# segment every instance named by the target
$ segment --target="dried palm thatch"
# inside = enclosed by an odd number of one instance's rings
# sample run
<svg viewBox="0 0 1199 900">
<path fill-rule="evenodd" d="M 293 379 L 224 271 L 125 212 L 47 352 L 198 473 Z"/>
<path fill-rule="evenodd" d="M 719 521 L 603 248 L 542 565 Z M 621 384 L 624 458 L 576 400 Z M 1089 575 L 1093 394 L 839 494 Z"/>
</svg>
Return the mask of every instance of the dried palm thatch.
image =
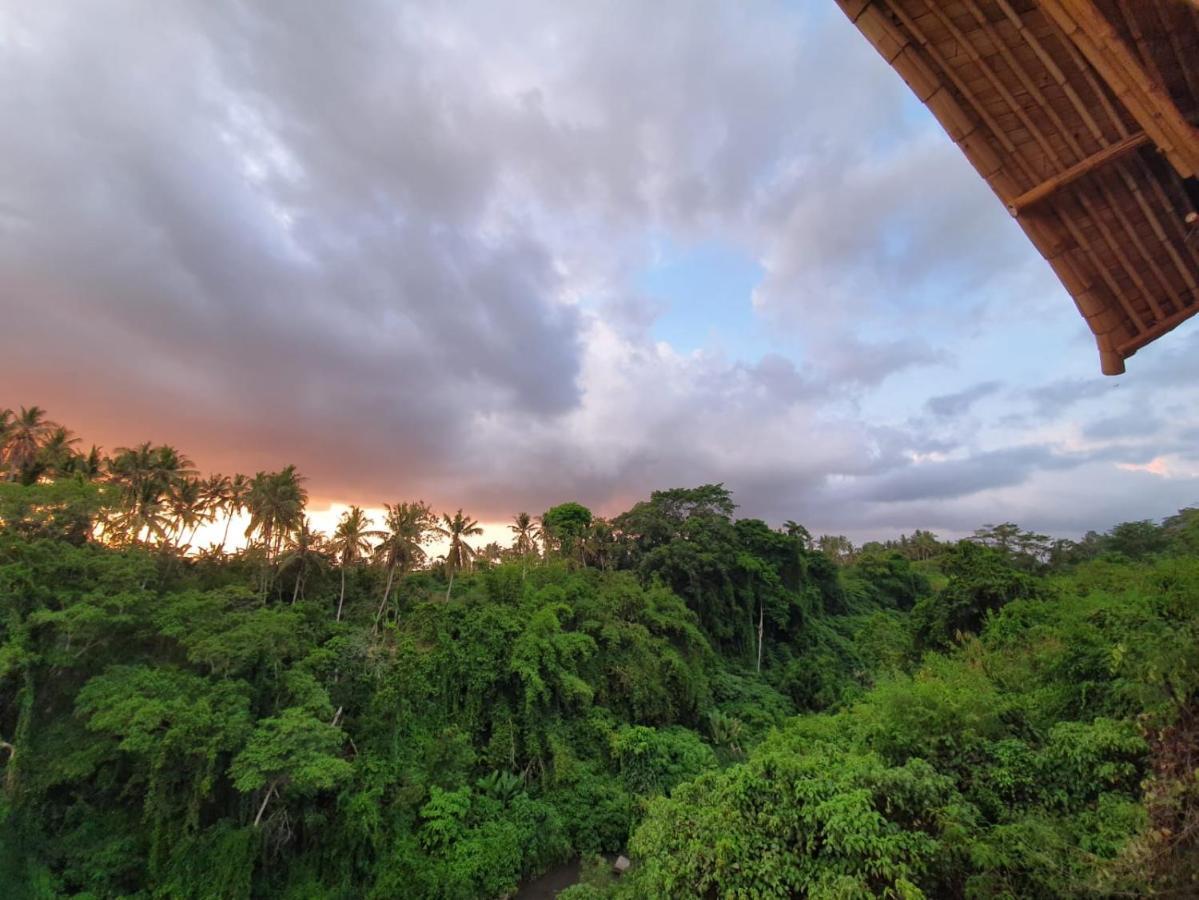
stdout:
<svg viewBox="0 0 1199 900">
<path fill-rule="evenodd" d="M 844 11 L 929 109 L 1006 206 L 1057 274 L 1095 335 L 1104 374 L 1122 374 L 1125 359 L 1199 311 L 1199 27 L 1198 0 L 836 0 Z"/>
</svg>

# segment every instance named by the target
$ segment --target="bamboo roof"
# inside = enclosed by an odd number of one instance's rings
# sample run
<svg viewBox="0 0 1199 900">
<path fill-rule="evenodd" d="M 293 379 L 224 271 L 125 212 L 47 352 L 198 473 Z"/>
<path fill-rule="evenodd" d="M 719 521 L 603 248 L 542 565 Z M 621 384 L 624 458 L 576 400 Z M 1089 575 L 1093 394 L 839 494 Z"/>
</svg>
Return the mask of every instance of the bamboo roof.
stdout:
<svg viewBox="0 0 1199 900">
<path fill-rule="evenodd" d="M 1199 0 L 837 0 L 842 9 L 929 109 L 1005 205 L 1058 276 L 1095 335 L 1104 374 L 1122 374 L 1125 359 L 1199 311 L 1199 9 Z"/>
</svg>

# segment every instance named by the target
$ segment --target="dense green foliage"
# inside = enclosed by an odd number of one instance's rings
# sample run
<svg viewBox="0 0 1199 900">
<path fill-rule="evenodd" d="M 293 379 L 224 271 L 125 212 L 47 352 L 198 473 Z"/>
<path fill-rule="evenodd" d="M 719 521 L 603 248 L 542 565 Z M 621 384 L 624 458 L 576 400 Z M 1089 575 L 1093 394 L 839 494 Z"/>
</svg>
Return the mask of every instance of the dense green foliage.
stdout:
<svg viewBox="0 0 1199 900">
<path fill-rule="evenodd" d="M 105 457 L 73 451 L 71 436 L 34 409 L 0 416 L 0 879 L 12 897 L 508 897 L 524 879 L 574 857 L 628 852 L 634 867 L 621 879 L 592 863 L 569 897 L 1040 897 L 1193 894 L 1199 882 L 1199 782 L 1192 753 L 1199 737 L 1199 514 L 1187 509 L 1163 523 L 1127 523 L 1078 543 L 1054 542 L 1006 523 L 951 545 L 926 532 L 858 549 L 844 538 L 740 518 L 722 485 L 659 492 L 610 521 L 573 502 L 514 519 L 512 548 L 475 548 L 476 522 L 462 513 L 438 517 L 422 502 L 393 503 L 380 523 L 354 507 L 328 540 L 306 524 L 304 481 L 293 468 L 249 477 L 199 479 L 181 453 L 147 444 Z M 199 525 L 225 518 L 225 542 L 202 550 L 188 547 Z M 228 523 L 243 510 L 250 519 L 243 546 L 228 549 Z"/>
</svg>

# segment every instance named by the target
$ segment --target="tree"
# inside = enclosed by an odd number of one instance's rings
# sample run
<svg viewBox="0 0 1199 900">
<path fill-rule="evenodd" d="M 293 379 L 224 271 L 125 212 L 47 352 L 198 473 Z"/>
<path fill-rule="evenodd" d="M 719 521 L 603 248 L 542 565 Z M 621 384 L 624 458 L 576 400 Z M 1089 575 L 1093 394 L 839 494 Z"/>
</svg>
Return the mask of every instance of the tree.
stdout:
<svg viewBox="0 0 1199 900">
<path fill-rule="evenodd" d="M 522 560 L 522 576 L 526 570 L 528 558 L 537 554 L 537 540 L 539 536 L 539 531 L 536 521 L 526 512 L 521 512 L 514 517 L 513 522 L 508 527 L 514 534 L 512 549 Z"/>
<path fill-rule="evenodd" d="M 1175 515 L 1168 517 L 1163 521 L 1162 528 L 1173 552 L 1181 554 L 1199 555 L 1199 509 L 1193 508 L 1185 508 L 1178 511 Z"/>
<path fill-rule="evenodd" d="M 27 408 L 22 406 L 19 413 L 13 416 L 10 410 L 5 410 L 7 420 L 3 432 L 3 442 L 0 446 L 0 462 L 7 471 L 7 480 L 31 483 L 30 473 L 34 468 L 43 445 L 59 426 L 46 418 L 46 411 L 36 405 Z"/>
<path fill-rule="evenodd" d="M 220 546 L 220 551 L 224 552 L 228 537 L 229 528 L 234 517 L 246 510 L 252 482 L 244 474 L 234 474 L 222 487 L 222 508 L 226 515 L 226 522 Z"/>
<path fill-rule="evenodd" d="M 1036 596 L 1037 584 L 1029 574 L 1016 568 L 1011 557 L 998 549 L 965 540 L 958 543 L 945 557 L 943 568 L 950 581 L 939 594 L 924 597 L 917 601 L 913 609 L 913 619 L 919 640 L 927 647 L 947 647 L 964 634 L 978 634 L 988 616 L 1014 600 Z"/>
<path fill-rule="evenodd" d="M 48 434 L 39 448 L 35 460 L 22 474 L 21 481 L 26 484 L 31 484 L 44 477 L 61 477 L 71 472 L 73 462 L 78 455 L 73 446 L 80 441 L 64 426 L 55 426 Z"/>
<path fill-rule="evenodd" d="M 450 541 L 445 560 L 446 571 L 448 578 L 446 600 L 450 598 L 455 574 L 460 571 L 468 569 L 474 556 L 474 550 L 464 539 L 474 536 L 480 535 L 484 532 L 476 520 L 464 515 L 460 507 L 453 517 L 443 513 L 441 525 L 437 526 L 436 532 Z"/>
<path fill-rule="evenodd" d="M 1131 559 L 1138 560 L 1164 552 L 1169 542 L 1169 532 L 1149 520 L 1123 522 L 1115 526 L 1109 531 L 1106 543 L 1110 550 L 1121 554 Z"/>
<path fill-rule="evenodd" d="M 133 784 L 140 784 L 145 819 L 152 825 L 153 845 L 161 846 L 165 837 L 174 830 L 195 831 L 200 827 L 200 808 L 208 799 L 220 774 L 216 764 L 222 754 L 241 746 L 251 725 L 247 684 L 240 681 L 214 682 L 168 666 L 114 666 L 87 682 L 79 692 L 75 707 L 91 731 L 109 734 L 119 740 L 118 749 L 135 760 Z M 157 857 L 152 848 L 152 866 L 158 863 Z"/>
<path fill-rule="evenodd" d="M 153 538 L 164 546 L 169 543 L 172 523 L 168 494 L 177 482 L 194 477 L 195 473 L 190 460 L 173 447 L 166 445 L 155 446 L 146 441 L 134 448 L 118 448 L 108 465 L 110 479 L 120 486 L 122 512 L 113 523 L 117 532 L 127 540 L 136 543 Z"/>
<path fill-rule="evenodd" d="M 375 549 L 375 556 L 387 571 L 387 579 L 375 620 L 376 630 L 382 620 L 390 599 L 394 578 L 397 572 L 402 576 L 424 562 L 426 555 L 423 547 L 436 527 L 436 520 L 432 511 L 424 501 L 400 502 L 394 505 L 385 504 L 385 528 L 382 534 L 382 541 Z"/>
<path fill-rule="evenodd" d="M 476 551 L 475 560 L 489 565 L 499 564 L 502 561 L 504 552 L 502 547 L 496 541 L 491 541 Z"/>
<path fill-rule="evenodd" d="M 936 535 L 930 531 L 926 530 L 916 529 L 913 533 L 908 545 L 910 558 L 917 560 L 927 560 L 938 554 L 941 550 L 941 545 Z"/>
<path fill-rule="evenodd" d="M 6 451 L 8 439 L 13 423 L 13 411 L 8 408 L 0 408 L 0 469 L 5 468 Z"/>
<path fill-rule="evenodd" d="M 830 535 L 826 534 L 820 536 L 816 543 L 819 551 L 832 561 L 841 564 L 851 563 L 855 557 L 855 549 L 851 540 L 842 535 Z"/>
<path fill-rule="evenodd" d="M 793 520 L 787 520 L 782 527 L 782 532 L 788 536 L 799 540 L 803 549 L 810 549 L 813 541 L 811 534 L 807 528 Z"/>
<path fill-rule="evenodd" d="M 610 522 L 601 518 L 595 518 L 585 532 L 581 549 L 582 558 L 585 564 L 595 566 L 605 572 L 609 567 L 613 558 L 616 541 L 615 532 Z"/>
<path fill-rule="evenodd" d="M 229 772 L 238 791 L 249 793 L 265 789 L 253 823 L 254 828 L 260 825 L 270 800 L 288 789 L 304 796 L 333 788 L 350 777 L 352 766 L 338 755 L 346 739 L 344 732 L 334 723 L 326 723 L 318 719 L 308 709 L 293 707 L 283 710 L 278 716 L 261 719 L 244 748 L 232 762 Z"/>
<path fill-rule="evenodd" d="M 277 555 L 287 536 L 302 523 L 308 496 L 303 484 L 305 478 L 297 473 L 295 465 L 288 465 L 277 473 L 258 472 L 250 483 L 246 499 L 246 507 L 250 514 L 250 521 L 245 532 L 247 539 L 257 534 L 270 561 Z"/>
<path fill-rule="evenodd" d="M 577 502 L 568 502 L 550 508 L 541 517 L 541 531 L 546 540 L 548 549 L 551 541 L 564 558 L 583 563 L 583 543 L 593 518 L 591 511 Z"/>
<path fill-rule="evenodd" d="M 177 549 L 186 549 L 199 526 L 210 520 L 209 508 L 204 483 L 197 478 L 180 478 L 172 483 L 168 493 L 168 501 L 170 512 L 174 520 L 174 542 Z M 185 545 L 184 535 L 190 529 L 191 533 Z"/>
<path fill-rule="evenodd" d="M 340 568 L 341 587 L 335 621 L 341 621 L 345 595 L 347 569 L 372 552 L 371 538 L 384 536 L 384 532 L 370 529 L 371 521 L 359 506 L 351 506 L 349 510 L 342 514 L 329 545 L 337 560 Z"/>
<path fill-rule="evenodd" d="M 101 477 L 105 468 L 105 460 L 99 448 L 94 443 L 86 454 L 80 453 L 73 454 L 67 463 L 63 474 L 77 476 L 86 481 L 95 481 Z"/>
<path fill-rule="evenodd" d="M 310 571 L 320 571 L 326 568 L 327 563 L 324 552 L 324 539 L 321 533 L 313 530 L 309 519 L 305 518 L 299 527 L 289 536 L 286 551 L 279 561 L 279 573 L 287 571 L 294 567 L 297 571 L 293 589 L 291 604 L 304 597 L 304 585 Z"/>
</svg>

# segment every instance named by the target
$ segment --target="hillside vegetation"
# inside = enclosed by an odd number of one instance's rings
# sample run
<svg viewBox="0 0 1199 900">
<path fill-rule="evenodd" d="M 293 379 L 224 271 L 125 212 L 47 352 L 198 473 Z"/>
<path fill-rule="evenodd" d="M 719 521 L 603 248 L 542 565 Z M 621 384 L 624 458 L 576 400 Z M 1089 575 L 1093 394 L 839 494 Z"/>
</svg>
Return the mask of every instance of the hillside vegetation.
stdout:
<svg viewBox="0 0 1199 900">
<path fill-rule="evenodd" d="M 463 511 L 440 515 L 415 499 L 391 503 L 377 521 L 353 507 L 330 536 L 315 532 L 305 518 L 306 485 L 293 466 L 248 477 L 200 476 L 181 451 L 151 444 L 89 453 L 37 408 L 0 413 L 0 875 L 7 897 L 505 898 L 529 877 L 576 856 L 589 862 L 567 897 L 1003 897 L 1196 896 L 1199 881 L 1199 510 L 1060 542 L 1002 523 L 955 543 L 924 532 L 858 548 L 844 538 L 739 517 L 723 485 L 660 491 L 609 521 L 572 502 L 512 519 L 512 546 L 478 546 L 479 525 Z M 634 864 L 619 880 L 596 855 L 622 851 Z M 224 542 L 192 548 L 193 534 L 223 525 Z M 244 535 L 227 533 L 240 512 L 250 517 Z"/>
</svg>

